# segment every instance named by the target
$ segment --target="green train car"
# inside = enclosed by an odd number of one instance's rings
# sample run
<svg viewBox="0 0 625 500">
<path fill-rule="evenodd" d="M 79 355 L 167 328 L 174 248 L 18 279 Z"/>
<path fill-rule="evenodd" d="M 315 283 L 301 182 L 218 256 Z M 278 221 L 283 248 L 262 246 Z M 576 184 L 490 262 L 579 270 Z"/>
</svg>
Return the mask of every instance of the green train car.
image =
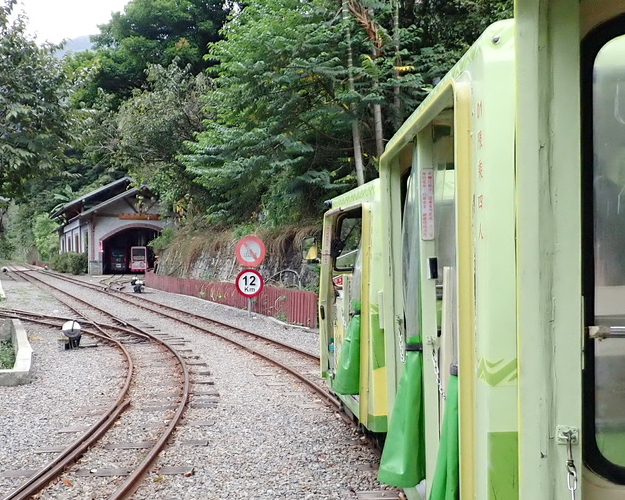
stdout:
<svg viewBox="0 0 625 500">
<path fill-rule="evenodd" d="M 324 216 L 319 300 L 322 373 L 331 389 L 342 401 L 345 407 L 363 425 L 372 432 L 387 432 L 387 389 L 385 359 L 385 343 L 383 334 L 379 292 L 382 288 L 383 275 L 382 256 L 382 241 L 377 237 L 381 230 L 380 193 L 378 179 L 328 202 L 332 207 Z"/>
<path fill-rule="evenodd" d="M 366 428 L 387 434 L 379 472 L 380 481 L 403 488 L 409 500 L 625 500 L 625 1 L 516 0 L 514 19 L 491 25 L 391 139 L 380 161 L 380 179 L 335 199 L 325 219 L 320 299 L 322 370 L 335 390 L 346 379 L 352 386 L 340 397 Z M 351 265 L 341 266 L 343 225 L 351 218 L 361 220 L 362 233 Z M 335 284 L 342 278 L 342 291 Z"/>
</svg>

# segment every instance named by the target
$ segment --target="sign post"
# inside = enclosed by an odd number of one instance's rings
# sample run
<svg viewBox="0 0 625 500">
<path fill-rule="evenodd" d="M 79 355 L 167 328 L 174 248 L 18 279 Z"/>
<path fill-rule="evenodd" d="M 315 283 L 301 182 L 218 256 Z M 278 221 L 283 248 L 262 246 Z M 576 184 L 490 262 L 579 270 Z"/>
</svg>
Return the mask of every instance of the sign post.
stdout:
<svg viewBox="0 0 625 500">
<path fill-rule="evenodd" d="M 257 270 L 251 269 L 245 269 L 238 274 L 235 281 L 236 287 L 239 293 L 248 298 L 248 315 L 251 315 L 251 299 L 261 293 L 264 285 L 264 281 L 261 274 Z"/>
<path fill-rule="evenodd" d="M 238 261 L 241 265 L 248 267 L 255 267 L 261 264 L 265 257 L 266 250 L 263 242 L 259 237 L 249 235 L 242 238 L 237 242 L 235 249 L 235 254 Z M 262 276 L 258 271 L 251 269 L 245 269 L 238 274 L 235 281 L 236 287 L 239 293 L 247 298 L 248 312 L 248 316 L 251 316 L 251 309 L 252 303 L 251 299 L 261 293 L 264 283 Z"/>
</svg>

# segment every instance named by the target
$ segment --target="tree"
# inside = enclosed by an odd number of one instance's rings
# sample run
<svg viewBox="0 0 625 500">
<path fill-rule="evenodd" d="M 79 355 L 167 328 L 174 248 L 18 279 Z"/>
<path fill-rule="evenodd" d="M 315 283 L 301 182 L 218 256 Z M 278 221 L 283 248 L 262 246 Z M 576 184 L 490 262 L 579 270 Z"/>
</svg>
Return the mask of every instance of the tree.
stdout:
<svg viewBox="0 0 625 500">
<path fill-rule="evenodd" d="M 183 161 L 212 195 L 207 210 L 212 221 L 239 222 L 258 216 L 273 224 L 294 222 L 309 214 L 317 214 L 323 200 L 344 183 L 355 184 L 351 122 L 358 118 L 349 112 L 349 99 L 353 98 L 345 84 L 348 73 L 342 59 L 346 53 L 343 28 L 331 3 L 320 0 L 301 2 L 297 0 L 252 1 L 224 27 L 225 39 L 212 47 L 211 54 L 219 63 L 215 68 L 217 89 L 208 96 L 208 105 L 216 119 L 206 122 L 206 130 L 198 135 L 197 142 L 190 144 L 193 153 L 185 156 Z"/>
<path fill-rule="evenodd" d="M 397 102 L 409 109 L 426 93 L 421 89 L 422 78 L 409 63 L 400 73 L 397 66 L 399 57 L 408 55 L 417 40 L 416 35 L 404 29 L 399 47 L 392 43 L 392 10 L 389 5 L 369 0 L 366 6 L 354 0 L 335 1 L 325 0 L 252 0 L 223 27 L 224 39 L 214 45 L 210 53 L 219 63 L 214 69 L 218 89 L 207 98 L 216 119 L 208 122 L 183 162 L 213 196 L 208 210 L 210 219 L 229 222 L 240 221 L 256 216 L 275 224 L 294 222 L 304 214 L 316 217 L 321 209 L 321 200 L 377 176 L 377 162 L 384 144 L 384 128 L 388 138 L 395 130 L 390 118 L 398 116 L 392 109 Z"/>
<path fill-rule="evenodd" d="M 58 235 L 54 231 L 57 227 L 57 223 L 53 221 L 45 214 L 40 214 L 36 216 L 32 222 L 32 229 L 35 245 L 43 261 L 50 261 L 54 256 L 58 254 L 59 242 Z"/>
<path fill-rule="evenodd" d="M 220 30 L 227 18 L 230 8 L 229 4 L 219 0 L 133 0 L 125 6 L 124 12 L 114 13 L 109 23 L 100 26 L 101 33 L 92 37 L 96 48 L 96 69 L 91 85 L 119 96 L 121 100 L 129 98 L 133 89 L 140 88 L 146 81 L 146 71 L 149 65 L 158 64 L 167 68 L 175 59 L 182 68 L 189 67 L 192 74 L 198 74 L 212 63 L 205 58 L 211 44 L 221 39 Z"/>
<path fill-rule="evenodd" d="M 71 96 L 73 140 L 61 172 L 51 182 L 31 181 L 31 198 L 39 211 L 49 209 L 55 194 L 70 186 L 78 194 L 129 173 L 152 186 L 167 203 L 183 211 L 193 207 L 214 223 L 236 223 L 262 220 L 274 226 L 318 217 L 324 200 L 357 185 L 356 147 L 362 147 L 362 182 L 375 177 L 382 145 L 426 95 L 433 79 L 444 74 L 490 21 L 510 15 L 512 0 L 424 0 L 419 2 L 362 0 L 250 0 L 235 5 L 214 0 L 133 0 L 100 29 L 96 51 L 77 54 L 67 60 L 67 72 L 74 84 Z"/>
<path fill-rule="evenodd" d="M 422 0 L 415 9 L 416 16 L 414 23 L 422 35 L 418 53 L 420 57 L 416 64 L 417 69 L 423 74 L 426 81 L 431 81 L 438 77 L 442 77 L 481 34 L 487 26 L 495 21 L 513 17 L 513 0 Z"/>
<path fill-rule="evenodd" d="M 57 46 L 49 45 L 39 46 L 25 34 L 26 19 L 20 15 L 10 21 L 17 0 L 7 0 L 0 8 L 0 195 L 9 198 L 18 197 L 24 193 L 24 185 L 29 179 L 48 174 L 57 166 L 68 137 L 69 124 L 66 106 L 63 101 L 66 96 L 64 75 L 59 62 L 52 55 Z"/>
<path fill-rule="evenodd" d="M 189 198 L 196 200 L 196 205 L 201 203 L 206 191 L 198 184 L 193 182 L 196 176 L 187 171 L 177 157 L 184 148 L 184 142 L 195 139 L 195 134 L 203 129 L 203 121 L 209 117 L 204 106 L 202 96 L 210 91 L 212 84 L 205 74 L 192 75 L 190 66 L 182 70 L 175 60 L 169 67 L 165 68 L 159 65 L 150 66 L 148 72 L 148 87 L 141 91 L 135 91 L 133 97 L 123 103 L 117 115 L 117 129 L 119 136 L 117 155 L 120 162 L 138 182 L 145 181 L 171 208 L 175 205 L 179 207 Z"/>
<path fill-rule="evenodd" d="M 347 57 L 348 87 L 348 91 L 353 94 L 355 93 L 354 73 L 353 50 L 351 32 L 352 27 L 349 21 L 349 0 L 342 0 L 341 5 L 341 15 L 345 29 L 346 51 Z M 352 137 L 354 153 L 354 162 L 357 181 L 359 186 L 365 183 L 364 170 L 361 146 L 362 142 L 360 126 L 359 120 L 355 119 L 352 122 Z M 355 102 L 350 102 L 350 111 L 354 113 L 356 106 Z"/>
</svg>

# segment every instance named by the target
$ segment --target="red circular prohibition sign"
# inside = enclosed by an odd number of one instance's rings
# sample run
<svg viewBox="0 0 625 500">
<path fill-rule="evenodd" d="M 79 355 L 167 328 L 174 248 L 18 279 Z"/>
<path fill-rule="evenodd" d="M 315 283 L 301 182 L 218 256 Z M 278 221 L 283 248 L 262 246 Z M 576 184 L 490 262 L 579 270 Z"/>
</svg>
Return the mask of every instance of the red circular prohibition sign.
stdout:
<svg viewBox="0 0 625 500">
<path fill-rule="evenodd" d="M 264 259 L 266 250 L 263 241 L 258 237 L 249 235 L 242 238 L 237 242 L 235 249 L 236 257 L 240 264 L 247 267 L 257 267 Z"/>
</svg>

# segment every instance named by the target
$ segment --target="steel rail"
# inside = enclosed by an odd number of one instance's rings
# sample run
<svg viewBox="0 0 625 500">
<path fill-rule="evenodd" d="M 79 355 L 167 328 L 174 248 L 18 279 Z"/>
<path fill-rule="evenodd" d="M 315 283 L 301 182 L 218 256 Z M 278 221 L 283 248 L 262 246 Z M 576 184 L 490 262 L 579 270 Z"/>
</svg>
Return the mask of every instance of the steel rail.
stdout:
<svg viewBox="0 0 625 500">
<path fill-rule="evenodd" d="M 220 334 L 158 310 L 158 308 L 166 309 L 180 314 L 211 323 L 249 335 L 258 339 L 267 341 L 319 361 L 319 357 L 308 352 L 265 336 L 236 327 L 232 325 L 152 301 L 143 297 L 133 296 L 132 301 L 127 298 L 128 294 L 122 292 L 103 285 L 95 285 L 48 270 L 45 273 L 80 286 L 91 288 L 101 293 L 108 293 L 113 292 L 116 297 L 128 303 L 155 313 L 227 341 L 280 367 L 295 377 L 337 409 L 344 421 L 348 424 L 357 426 L 356 422 L 347 416 L 343 409 L 343 403 L 331 393 L 321 385 L 315 383 L 295 370 L 270 356 L 257 351 L 250 347 Z M 380 444 L 375 437 L 365 435 L 365 438 L 375 450 L 380 451 Z M 149 303 L 151 307 L 139 305 L 133 301 Z M 39 268 L 35 267 L 31 270 L 38 272 L 45 272 Z"/>
<path fill-rule="evenodd" d="M 190 390 L 190 378 L 188 369 L 186 363 L 180 354 L 168 344 L 164 340 L 154 337 L 156 341 L 167 347 L 173 353 L 180 363 L 183 373 L 183 393 L 181 397 L 181 402 L 178 406 L 174 415 L 164 432 L 139 465 L 118 488 L 109 498 L 109 500 L 120 500 L 129 496 L 137 490 L 141 482 L 151 466 L 167 443 L 179 422 L 182 418 L 188 402 Z"/>
<path fill-rule="evenodd" d="M 76 461 L 89 447 L 99 440 L 130 404 L 126 399 L 132 380 L 134 365 L 129 352 L 121 343 L 105 335 L 91 333 L 91 335 L 100 336 L 105 340 L 114 343 L 122 352 L 126 358 L 128 365 L 126 380 L 116 400 L 105 411 L 98 421 L 91 426 L 85 433 L 74 441 L 55 458 L 16 489 L 8 494 L 3 500 L 28 500 L 45 488 L 51 481 L 60 476 L 65 468 Z"/>
<path fill-rule="evenodd" d="M 136 300 L 150 304 L 150 306 L 143 306 L 139 304 L 134 305 L 153 311 L 157 308 L 161 308 L 196 319 L 218 325 L 220 327 L 227 328 L 253 337 L 260 340 L 266 341 L 297 353 L 318 362 L 320 357 L 307 351 L 281 341 L 260 334 L 236 327 L 232 325 L 215 320 L 196 314 L 165 305 L 160 304 L 145 298 L 132 296 L 131 300 L 124 299 L 130 303 Z M 187 325 L 202 329 L 195 324 L 186 321 L 171 315 L 156 311 L 166 317 L 182 322 Z M 130 295 L 121 292 L 120 295 Z"/>
<path fill-rule="evenodd" d="M 219 333 L 210 330 L 163 312 L 156 308 L 162 306 L 152 301 L 141 298 L 143 302 L 144 300 L 154 307 L 149 307 L 134 303 L 133 300 L 123 299 L 136 307 L 140 307 L 191 327 L 218 337 L 231 343 L 278 366 L 294 376 L 335 407 L 341 408 L 341 402 L 322 386 L 312 381 L 307 377 L 299 372 L 278 360 L 253 348 Z M 262 340 L 266 340 L 277 344 L 290 350 L 294 350 L 299 354 L 304 354 L 316 360 L 320 359 L 319 358 L 287 344 L 277 342 L 270 338 L 250 332 L 225 324 L 167 306 L 162 307 L 179 312 L 227 327 L 246 334 L 250 334 Z M 90 285 L 78 280 L 71 280 L 64 276 L 59 278 L 67 281 L 76 282 L 75 285 Z M 109 292 L 100 290 L 100 287 L 95 287 L 103 293 Z M 56 277 L 58 273 L 49 273 Z"/>
<path fill-rule="evenodd" d="M 30 321 L 35 322 L 32 318 L 43 318 L 54 319 L 64 323 L 68 321 L 76 321 L 88 325 L 96 325 L 100 328 L 113 330 L 119 333 L 123 333 L 131 335 L 135 335 L 152 340 L 151 336 L 141 334 L 134 329 L 127 328 L 123 326 L 112 324 L 97 322 L 90 320 L 79 315 L 79 319 L 73 317 L 50 315 L 45 315 L 38 313 L 33 313 L 29 311 L 25 311 L 9 308 L 4 308 L 0 306 L 0 314 L 8 318 L 22 319 L 25 321 Z M 60 327 L 63 325 L 61 324 L 49 324 L 49 326 Z M 71 308 L 71 306 L 66 303 L 67 307 Z"/>
<path fill-rule="evenodd" d="M 220 333 L 206 329 L 197 325 L 155 309 L 159 304 L 145 299 L 141 299 L 149 303 L 152 307 L 140 305 L 117 294 L 116 297 L 130 304 L 147 310 L 217 337 L 245 350 L 281 368 L 299 380 L 329 404 L 338 409 L 342 408 L 342 403 L 322 386 L 312 381 L 304 375 L 273 357 Z M 167 435 L 163 434 L 139 466 L 107 500 L 122 500 L 136 491 L 151 465 L 167 442 L 173 430 L 182 416 L 188 400 L 189 386 L 188 371 L 184 362 L 178 353 L 172 350 L 181 362 L 185 378 L 185 388 L 183 392 L 182 402 L 175 414 L 167 429 Z M 206 318 L 165 306 L 177 312 L 201 319 L 205 321 L 216 323 L 221 326 L 271 342 L 281 344 L 270 338 L 215 321 Z M 311 357 L 317 360 L 318 358 L 285 343 L 283 347 Z M 80 280 L 62 279 L 72 282 L 77 285 L 89 286 Z M 92 288 L 101 293 L 108 293 L 109 290 L 103 290 L 98 286 Z M 159 338 L 154 338 L 159 342 L 168 345 Z M 59 276 L 55 273 L 50 273 L 54 278 Z M 49 283 L 43 283 L 53 288 Z"/>
<path fill-rule="evenodd" d="M 340 407 L 340 402 L 326 391 L 323 387 L 316 384 L 304 376 L 293 370 L 293 369 L 274 358 L 264 354 L 259 353 L 252 348 L 239 343 L 235 341 L 232 341 L 237 347 L 241 347 L 253 354 L 260 356 L 290 373 L 305 383 L 311 389 L 319 393 L 331 403 L 335 406 Z M 51 326 L 56 326 L 58 325 L 38 321 L 36 320 L 30 320 L 30 321 Z M 113 325 L 109 325 L 110 328 L 115 328 L 125 332 L 126 330 L 120 327 L 117 327 Z M 221 337 L 225 340 L 232 340 L 225 337 Z M 0 307 L 0 315 L 4 314 Z M 29 321 L 28 317 L 26 320 Z"/>
<path fill-rule="evenodd" d="M 14 312 L 6 312 L 4 309 L 0 308 L 0 317 L 11 319 L 16 319 L 53 328 L 61 328 L 65 321 L 53 316 L 40 316 L 49 319 L 53 321 L 46 321 L 42 319 L 36 319 L 38 316 L 30 315 L 21 315 Z M 104 329 L 111 329 L 119 333 L 136 335 L 136 332 L 115 325 L 99 324 L 98 326 Z M 101 336 L 107 340 L 111 340 L 111 337 L 107 334 L 102 334 L 92 330 L 87 327 L 82 329 L 82 333 L 94 336 Z M 83 324 L 92 325 L 92 323 L 88 322 L 82 322 Z M 71 319 L 69 320 L 79 321 L 75 319 Z M 55 320 L 60 322 L 54 322 Z"/>
<path fill-rule="evenodd" d="M 102 285 L 96 285 L 51 271 L 45 269 L 45 271 L 35 267 L 32 271 L 45 273 L 74 284 L 110 294 L 112 292 L 118 296 L 121 300 L 171 319 L 182 322 L 182 324 L 203 330 L 195 324 L 165 313 L 161 310 L 164 309 L 185 316 L 185 315 L 195 319 L 218 325 L 222 327 L 231 329 L 271 343 L 292 351 L 319 362 L 319 356 L 299 348 L 264 335 L 253 332 L 213 319 L 173 307 L 155 302 L 140 296 L 128 294 Z M 150 305 L 144 306 L 135 302 L 142 302 Z"/>
<path fill-rule="evenodd" d="M 176 427 L 184 414 L 188 402 L 190 390 L 190 380 L 188 368 L 184 360 L 178 352 L 164 340 L 157 337 L 127 322 L 120 320 L 113 315 L 80 299 L 45 282 L 31 276 L 26 278 L 25 273 L 18 271 L 13 271 L 31 283 L 30 279 L 78 300 L 103 313 L 126 326 L 130 325 L 140 333 L 132 332 L 130 333 L 147 337 L 163 346 L 175 356 L 181 367 L 183 378 L 183 389 L 180 401 L 173 417 L 159 439 L 135 469 L 108 499 L 111 500 L 120 500 L 129 496 L 137 489 L 141 481 L 171 437 Z M 60 468 L 55 466 L 54 471 L 58 476 L 66 466 Z M 44 488 L 49 481 L 40 486 L 38 491 Z M 15 500 L 21 500 L 28 497 L 15 497 Z M 13 498 L 7 496 L 8 500 Z"/>
<path fill-rule="evenodd" d="M 154 339 L 151 335 L 145 332 L 143 332 L 135 326 L 111 314 L 107 311 L 67 292 L 59 289 L 34 276 L 28 275 L 25 271 L 15 270 L 10 271 L 15 273 L 33 285 L 38 286 L 37 283 L 41 284 L 61 293 L 86 306 L 96 310 L 105 315 L 124 327 L 132 326 L 135 331 L 131 332 L 147 340 Z M 83 314 L 72 305 L 65 301 L 61 300 L 65 305 L 79 316 L 79 317 L 84 318 Z M 84 319 L 84 321 L 89 322 L 89 320 Z"/>
<path fill-rule="evenodd" d="M 248 335 L 280 345 L 286 349 L 293 350 L 299 354 L 304 354 L 310 358 L 319 361 L 318 357 L 289 345 L 277 342 L 270 338 L 265 336 L 256 334 L 227 324 L 212 320 L 168 306 L 164 306 L 149 300 L 142 298 L 136 298 L 150 304 L 150 307 L 137 304 L 133 302 L 135 298 L 128 300 L 121 294 L 116 294 L 115 296 L 137 307 L 139 307 L 207 333 L 216 336 L 233 344 L 278 366 L 297 378 L 336 408 L 341 408 L 342 404 L 339 399 L 335 397 L 321 385 L 317 384 L 304 375 L 278 360 L 253 348 L 217 332 L 209 330 L 198 325 L 158 310 L 161 307 L 172 310 L 178 313 L 186 314 L 190 316 L 220 325 Z M 89 284 L 63 276 L 48 271 L 47 273 L 64 280 L 80 285 L 89 287 Z M 98 286 L 91 286 L 102 293 L 108 293 L 108 290 L 104 291 Z"/>
</svg>

